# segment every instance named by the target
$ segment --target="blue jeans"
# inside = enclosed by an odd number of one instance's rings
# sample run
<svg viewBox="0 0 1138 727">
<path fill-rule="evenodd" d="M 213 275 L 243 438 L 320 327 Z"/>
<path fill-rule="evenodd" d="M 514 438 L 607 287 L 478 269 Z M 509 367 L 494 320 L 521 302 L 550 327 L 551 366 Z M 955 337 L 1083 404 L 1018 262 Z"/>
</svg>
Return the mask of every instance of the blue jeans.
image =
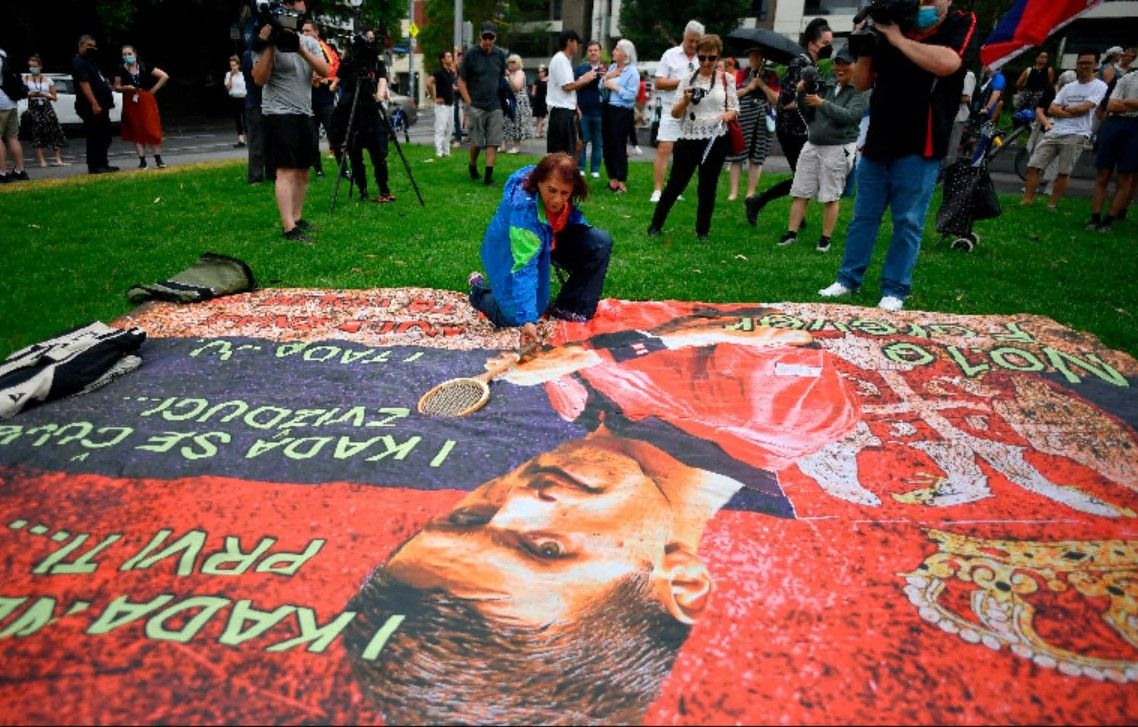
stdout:
<svg viewBox="0 0 1138 727">
<path fill-rule="evenodd" d="M 886 255 L 882 275 L 882 295 L 904 299 L 910 294 L 912 274 L 920 249 L 925 220 L 931 201 L 941 161 L 912 155 L 892 160 L 879 160 L 863 157 L 858 162 L 857 193 L 853 218 L 848 228 L 844 255 L 837 281 L 854 291 L 861 287 L 865 272 L 871 260 L 886 207 L 892 209 L 893 233 Z"/>
<path fill-rule="evenodd" d="M 583 114 L 580 119 L 581 139 L 582 145 L 579 160 L 579 167 L 581 171 L 599 172 L 602 160 L 602 115 L 594 116 Z M 586 146 L 591 146 L 590 169 L 586 170 Z"/>
</svg>

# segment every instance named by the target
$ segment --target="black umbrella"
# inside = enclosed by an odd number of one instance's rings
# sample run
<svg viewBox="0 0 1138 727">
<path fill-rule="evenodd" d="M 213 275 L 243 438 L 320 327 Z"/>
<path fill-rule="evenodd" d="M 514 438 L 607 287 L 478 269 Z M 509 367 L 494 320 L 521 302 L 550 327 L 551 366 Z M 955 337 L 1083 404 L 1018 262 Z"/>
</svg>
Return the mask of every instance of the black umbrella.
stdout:
<svg viewBox="0 0 1138 727">
<path fill-rule="evenodd" d="M 764 59 L 780 64 L 785 64 L 804 51 L 801 46 L 783 35 L 770 30 L 758 28 L 740 28 L 731 32 L 726 38 L 727 53 L 736 56 L 744 56 L 747 50 L 756 46 L 763 50 Z"/>
</svg>

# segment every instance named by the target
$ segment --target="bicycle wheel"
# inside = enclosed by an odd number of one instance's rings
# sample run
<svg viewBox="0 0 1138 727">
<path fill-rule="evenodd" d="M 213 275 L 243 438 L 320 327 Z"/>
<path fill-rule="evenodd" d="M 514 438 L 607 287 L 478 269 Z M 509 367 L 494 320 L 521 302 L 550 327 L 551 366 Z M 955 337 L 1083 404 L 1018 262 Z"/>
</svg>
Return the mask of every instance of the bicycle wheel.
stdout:
<svg viewBox="0 0 1138 727">
<path fill-rule="evenodd" d="M 1014 166 L 1017 174 L 1021 180 L 1026 180 L 1027 167 L 1030 156 L 1030 151 L 1026 145 L 1019 148 L 1014 159 Z"/>
</svg>

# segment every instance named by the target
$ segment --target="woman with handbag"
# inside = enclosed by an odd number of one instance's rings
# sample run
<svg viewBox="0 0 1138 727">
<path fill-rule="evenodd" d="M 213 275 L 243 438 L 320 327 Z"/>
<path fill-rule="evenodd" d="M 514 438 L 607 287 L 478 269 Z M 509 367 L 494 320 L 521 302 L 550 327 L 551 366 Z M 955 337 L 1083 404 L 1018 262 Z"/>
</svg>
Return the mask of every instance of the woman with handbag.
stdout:
<svg viewBox="0 0 1138 727">
<path fill-rule="evenodd" d="M 737 91 L 740 106 L 739 119 L 746 145 L 739 154 L 733 154 L 726 157 L 729 164 L 729 202 L 737 199 L 743 161 L 748 161 L 748 178 L 745 198 L 753 197 L 761 176 L 762 168 L 770 149 L 775 123 L 775 119 L 772 110 L 778 103 L 778 84 L 773 72 L 764 69 L 763 49 L 754 47 L 747 50 L 750 67 L 746 72 Z"/>
<path fill-rule="evenodd" d="M 700 242 L 708 242 L 719 175 L 729 149 L 728 125 L 733 122 L 739 133 L 735 134 L 736 142 L 742 141 L 742 134 L 737 125 L 738 103 L 734 81 L 715 69 L 722 47 L 722 42 L 718 35 L 708 34 L 697 40 L 696 51 L 699 67 L 690 77 L 681 79 L 676 94 L 676 101 L 669 113 L 680 121 L 681 133 L 673 148 L 673 163 L 667 184 L 655 209 L 647 234 L 651 237 L 659 236 L 670 210 L 693 176 L 698 171 L 696 235 Z"/>
<path fill-rule="evenodd" d="M 609 190 L 618 193 L 627 193 L 628 155 L 626 141 L 634 122 L 634 108 L 640 84 L 639 73 L 635 67 L 636 59 L 635 47 L 631 41 L 622 38 L 613 49 L 613 63 L 603 77 L 602 83 L 608 97 L 602 103 L 602 125 L 604 165 L 609 179 Z"/>
</svg>

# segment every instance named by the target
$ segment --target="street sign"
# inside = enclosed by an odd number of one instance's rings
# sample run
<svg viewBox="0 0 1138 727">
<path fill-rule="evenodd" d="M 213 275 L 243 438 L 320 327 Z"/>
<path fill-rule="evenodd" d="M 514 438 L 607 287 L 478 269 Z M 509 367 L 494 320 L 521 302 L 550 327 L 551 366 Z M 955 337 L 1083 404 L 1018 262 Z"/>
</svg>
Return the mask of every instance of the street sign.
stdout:
<svg viewBox="0 0 1138 727">
<path fill-rule="evenodd" d="M 410 23 L 409 34 L 411 38 L 417 38 L 420 29 L 413 21 Z"/>
</svg>

